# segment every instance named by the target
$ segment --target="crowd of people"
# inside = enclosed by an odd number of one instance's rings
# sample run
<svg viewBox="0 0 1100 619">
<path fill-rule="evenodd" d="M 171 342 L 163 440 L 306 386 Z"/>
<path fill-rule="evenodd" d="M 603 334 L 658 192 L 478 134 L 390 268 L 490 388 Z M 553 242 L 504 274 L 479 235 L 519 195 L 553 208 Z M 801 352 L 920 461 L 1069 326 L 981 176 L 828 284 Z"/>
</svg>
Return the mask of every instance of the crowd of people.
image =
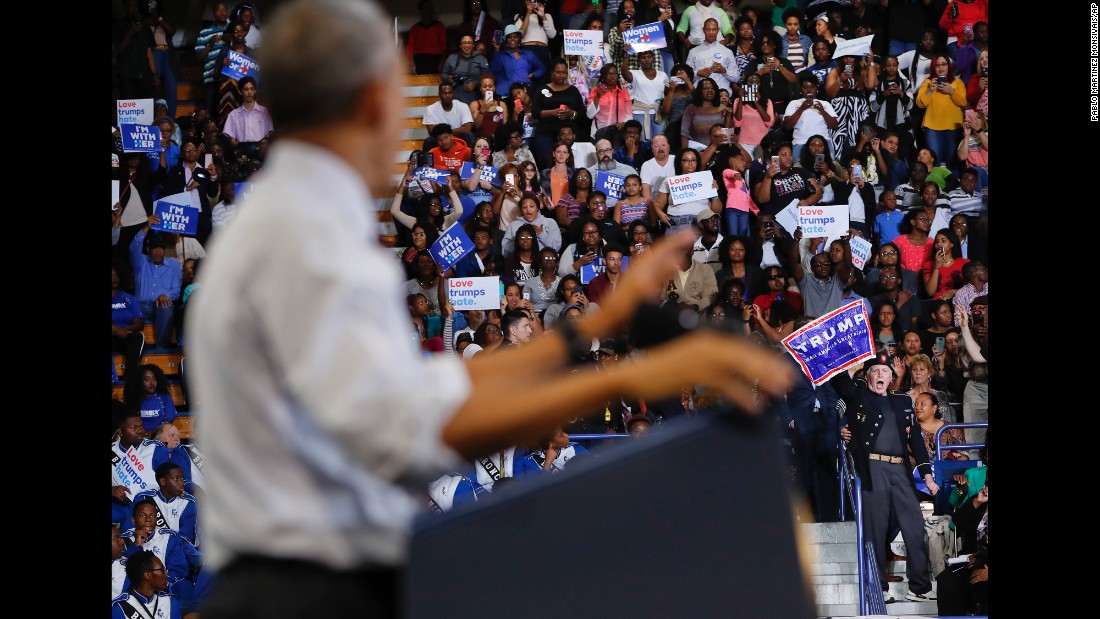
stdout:
<svg viewBox="0 0 1100 619">
<path fill-rule="evenodd" d="M 857 300 L 864 304 L 875 344 L 876 359 L 817 386 L 807 380 L 768 401 L 768 409 L 789 432 L 793 484 L 806 495 L 816 522 L 838 519 L 837 462 L 842 441 L 848 441 L 868 495 L 868 520 L 885 570 L 888 531 L 917 546 L 919 502 L 938 490 L 926 466 L 935 455 L 934 433 L 945 423 L 988 421 L 988 0 L 845 2 L 772 1 L 772 16 L 734 0 L 503 1 L 498 14 L 487 0 L 464 0 L 461 24 L 439 23 L 431 0 L 421 0 L 404 49 L 411 73 L 440 74 L 437 102 L 426 108 L 423 123 L 429 135 L 409 160 L 390 206 L 398 236 L 393 266 L 401 275 L 409 338 L 420 354 L 470 359 L 533 343 L 603 310 L 626 272 L 663 237 L 690 230 L 696 241 L 673 259 L 675 270 L 651 301 L 780 351 L 784 338 L 813 319 Z M 197 276 L 208 246 L 237 214 L 236 196 L 263 165 L 281 130 L 264 104 L 266 83 L 222 75 L 230 50 L 264 59 L 255 9 L 216 1 L 190 47 L 203 70 L 204 104 L 191 115 L 176 117 L 175 73 L 168 56 L 174 31 L 155 0 L 125 0 L 114 36 L 120 98 L 154 98 L 160 153 L 124 153 L 116 125 L 112 143 L 113 176 L 121 190 L 112 211 L 112 322 L 114 351 L 126 357 L 125 390 L 113 420 L 113 553 L 117 617 L 138 605 L 171 604 L 173 613 L 198 614 L 209 582 L 201 568 L 202 454 L 171 436 L 177 412 L 160 369 L 140 363 L 143 352 L 187 347 L 187 308 L 203 280 Z M 421 507 L 445 511 L 508 485 L 499 482 L 555 473 L 617 441 L 577 444 L 568 434 L 620 434 L 639 440 L 671 419 L 712 409 L 713 391 L 686 383 L 677 398 L 611 397 L 537 439 L 466 462 L 424 487 Z M 645 358 L 644 335 L 625 328 L 570 351 L 574 364 L 604 371 Z M 848 233 L 830 238 L 805 236 L 789 216 L 792 206 L 847 205 Z M 499 276 L 500 307 L 459 311 L 448 298 L 449 278 Z M 183 192 L 200 211 L 196 236 L 156 232 L 155 200 Z M 441 269 L 428 249 L 454 223 L 461 225 L 476 249 L 451 269 Z M 603 30 L 602 55 L 561 56 L 562 29 Z M 669 178 L 704 171 L 711 174 L 714 197 L 676 202 Z M 668 47 L 636 53 L 623 40 L 625 30 L 648 23 L 662 23 Z M 949 449 L 950 444 L 985 444 L 985 429 L 944 432 L 945 460 L 978 460 L 978 449 Z M 971 482 L 965 507 L 986 549 L 988 490 Z M 920 549 L 910 549 L 910 600 L 935 599 Z M 838 43 L 874 34 L 869 53 L 834 58 Z M 871 244 L 865 260 L 853 256 L 856 238 Z M 154 325 L 154 344 L 147 347 L 141 334 L 147 321 Z M 876 417 L 889 414 L 899 423 L 868 428 Z M 913 470 L 919 470 L 924 492 L 915 489 Z"/>
</svg>

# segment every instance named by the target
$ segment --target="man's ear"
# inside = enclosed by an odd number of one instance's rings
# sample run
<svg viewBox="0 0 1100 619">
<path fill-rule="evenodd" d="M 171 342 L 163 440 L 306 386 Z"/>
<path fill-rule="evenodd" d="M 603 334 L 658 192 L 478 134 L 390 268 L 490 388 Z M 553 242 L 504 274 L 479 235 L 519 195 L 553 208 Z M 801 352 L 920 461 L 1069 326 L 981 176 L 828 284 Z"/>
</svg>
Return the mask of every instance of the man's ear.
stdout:
<svg viewBox="0 0 1100 619">
<path fill-rule="evenodd" d="M 386 85 L 380 81 L 372 81 L 363 85 L 355 97 L 355 103 L 351 111 L 351 118 L 356 124 L 365 128 L 375 129 L 385 116 L 382 111 L 387 99 Z"/>
</svg>

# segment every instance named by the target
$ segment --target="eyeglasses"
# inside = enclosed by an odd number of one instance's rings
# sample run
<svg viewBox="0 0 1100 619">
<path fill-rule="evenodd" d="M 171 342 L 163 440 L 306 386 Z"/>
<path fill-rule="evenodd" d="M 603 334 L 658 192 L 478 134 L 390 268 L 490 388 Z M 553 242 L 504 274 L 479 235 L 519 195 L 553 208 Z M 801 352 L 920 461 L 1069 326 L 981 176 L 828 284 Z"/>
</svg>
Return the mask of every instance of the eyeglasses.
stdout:
<svg viewBox="0 0 1100 619">
<path fill-rule="evenodd" d="M 932 218 L 926 217 L 918 217 L 917 220 L 920 221 L 925 222 L 929 222 L 933 221 Z"/>
<path fill-rule="evenodd" d="M 709 316 L 713 319 L 714 318 L 723 318 L 727 315 L 724 313 L 714 313 Z"/>
<path fill-rule="evenodd" d="M 546 261 L 557 261 L 559 258 L 556 256 L 545 256 L 541 258 L 541 260 Z"/>
<path fill-rule="evenodd" d="M 768 277 L 769 280 L 783 280 L 786 278 L 781 274 L 775 274 Z"/>
<path fill-rule="evenodd" d="M 951 227 L 966 227 L 968 226 L 968 222 L 964 221 L 959 221 L 951 223 Z"/>
<path fill-rule="evenodd" d="M 165 566 L 161 568 L 152 569 L 146 570 L 149 572 L 154 572 L 163 571 L 167 576 L 168 572 L 168 571 Z"/>
<path fill-rule="evenodd" d="M 603 149 L 599 149 L 595 152 L 600 153 L 609 153 L 614 151 L 610 148 L 605 148 Z"/>
<path fill-rule="evenodd" d="M 949 66 L 949 64 L 947 63 L 935 63 L 934 67 L 935 66 L 937 67 L 944 66 Z"/>
<path fill-rule="evenodd" d="M 517 239 L 520 240 L 533 240 L 534 237 L 530 236 L 518 236 Z"/>
<path fill-rule="evenodd" d="M 591 236 L 596 236 L 599 234 L 598 231 L 585 231 L 582 235 L 586 237 Z"/>
<path fill-rule="evenodd" d="M 899 278 L 897 275 L 893 275 L 882 273 L 880 273 L 880 279 L 894 280 Z"/>
<path fill-rule="evenodd" d="M 681 158 L 681 163 L 697 163 L 697 159 L 693 158 Z"/>
<path fill-rule="evenodd" d="M 413 232 L 411 236 L 415 237 L 426 236 L 426 233 L 424 232 Z"/>
<path fill-rule="evenodd" d="M 499 328 L 490 328 L 486 329 L 486 332 L 490 334 L 503 335 L 503 331 Z"/>
<path fill-rule="evenodd" d="M 879 255 L 882 256 L 894 256 L 898 255 L 898 251 L 881 251 Z"/>
</svg>

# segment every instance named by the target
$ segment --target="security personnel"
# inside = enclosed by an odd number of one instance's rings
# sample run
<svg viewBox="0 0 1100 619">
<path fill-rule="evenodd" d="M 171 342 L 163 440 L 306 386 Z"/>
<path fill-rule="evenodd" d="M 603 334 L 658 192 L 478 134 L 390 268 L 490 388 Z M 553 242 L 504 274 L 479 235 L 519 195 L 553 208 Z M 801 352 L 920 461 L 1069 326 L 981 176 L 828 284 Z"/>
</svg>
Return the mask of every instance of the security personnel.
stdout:
<svg viewBox="0 0 1100 619">
<path fill-rule="evenodd" d="M 888 354 L 884 353 L 865 363 L 865 380 L 853 381 L 856 365 L 830 379 L 846 406 L 847 423 L 841 432 L 854 457 L 856 469 L 862 481 L 863 523 L 876 554 L 886 603 L 895 601 L 885 579 L 887 536 L 891 512 L 900 526 L 906 549 L 909 590 L 905 598 L 912 601 L 932 601 L 936 599 L 931 585 L 924 532 L 924 520 L 914 488 L 913 478 L 906 462 L 906 445 L 912 454 L 932 496 L 940 490 L 934 480 L 928 454 L 914 416 L 912 401 L 908 394 L 886 391 L 894 377 Z"/>
</svg>

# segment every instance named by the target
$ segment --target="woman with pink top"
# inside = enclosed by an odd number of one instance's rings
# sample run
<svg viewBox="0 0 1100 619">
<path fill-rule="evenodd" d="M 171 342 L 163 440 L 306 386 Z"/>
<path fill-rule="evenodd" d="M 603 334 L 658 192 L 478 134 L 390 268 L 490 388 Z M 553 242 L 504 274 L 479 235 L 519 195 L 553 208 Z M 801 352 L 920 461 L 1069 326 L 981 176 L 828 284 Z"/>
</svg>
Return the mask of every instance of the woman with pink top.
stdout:
<svg viewBox="0 0 1100 619">
<path fill-rule="evenodd" d="M 918 206 L 907 210 L 902 224 L 898 229 L 904 233 L 891 240 L 899 249 L 900 255 L 899 264 L 902 268 L 920 272 L 927 261 L 931 260 L 934 243 L 929 236 L 932 223 L 932 217 L 928 215 L 923 207 Z"/>
<path fill-rule="evenodd" d="M 759 96 L 760 78 L 758 74 L 752 73 L 744 81 L 745 95 L 733 101 L 733 114 L 734 126 L 740 129 L 739 136 L 739 142 L 751 155 L 775 121 L 775 117 L 772 100 Z"/>
<path fill-rule="evenodd" d="M 963 129 L 964 136 L 957 148 L 957 157 L 967 165 L 978 171 L 978 184 L 977 188 L 979 191 L 988 186 L 988 124 L 985 116 L 980 110 L 966 110 Z"/>
<path fill-rule="evenodd" d="M 743 151 L 736 151 L 729 154 L 728 159 L 728 168 L 722 172 L 723 182 L 727 190 L 727 194 L 724 214 L 726 236 L 735 235 L 748 236 L 750 228 L 749 223 L 749 213 L 758 214 L 759 210 L 751 198 L 743 174 L 750 162 L 746 159 Z"/>
<path fill-rule="evenodd" d="M 589 93 L 587 109 L 587 116 L 593 120 L 592 129 L 593 141 L 602 138 L 613 139 L 605 134 L 596 135 L 598 131 L 610 127 L 616 132 L 621 130 L 625 121 L 633 118 L 633 104 L 629 90 L 620 86 L 618 66 L 612 64 L 604 64 L 600 71 L 600 80 L 596 88 Z"/>
</svg>

